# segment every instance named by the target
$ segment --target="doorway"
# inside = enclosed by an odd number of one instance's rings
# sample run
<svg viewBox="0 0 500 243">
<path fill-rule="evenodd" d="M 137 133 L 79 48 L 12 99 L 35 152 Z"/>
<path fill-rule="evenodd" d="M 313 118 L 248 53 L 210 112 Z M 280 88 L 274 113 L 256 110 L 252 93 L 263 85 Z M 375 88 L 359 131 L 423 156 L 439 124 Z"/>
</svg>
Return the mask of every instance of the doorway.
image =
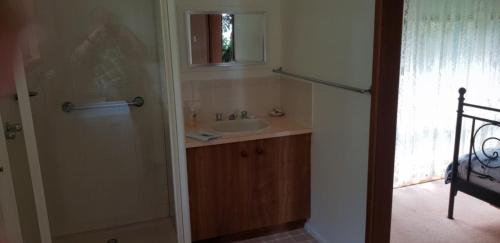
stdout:
<svg viewBox="0 0 500 243">
<path fill-rule="evenodd" d="M 374 78 L 374 84 L 377 88 L 372 101 L 372 120 L 370 164 L 369 193 L 367 223 L 367 242 L 390 242 L 391 208 L 397 207 L 392 202 L 394 179 L 394 151 L 396 151 L 396 127 L 398 95 L 402 87 L 400 87 L 400 71 L 406 65 L 401 62 L 401 50 L 388 50 L 381 48 L 387 45 L 378 42 L 383 41 L 388 41 L 399 48 L 404 37 L 403 23 L 408 24 L 404 19 L 404 14 L 408 14 L 409 10 L 402 4 L 409 1 L 379 1 L 377 12 L 377 37 L 375 52 L 376 52 Z M 455 102 L 458 97 L 458 87 L 450 90 L 451 102 Z M 420 182 L 418 178 L 414 177 L 407 180 L 409 185 Z M 493 3 L 487 1 L 468 1 L 469 4 L 482 4 Z M 444 167 L 440 173 L 437 168 L 434 174 L 440 174 L 439 177 L 444 177 Z M 423 189 L 428 190 L 433 184 L 422 184 Z M 449 161 L 443 163 L 451 162 L 453 151 L 448 151 Z M 454 1 L 453 10 L 456 10 L 458 3 L 464 3 L 460 1 Z M 432 189 L 439 189 L 445 184 L 441 182 Z M 397 6 L 389 7 L 387 2 L 394 2 Z M 423 38 L 430 36 L 428 32 L 419 36 Z M 438 11 L 444 8 L 434 7 L 431 11 Z M 411 217 L 404 217 L 404 221 L 411 222 Z M 446 221 L 446 206 L 442 216 Z M 449 191 L 444 193 L 446 204 Z M 421 47 L 418 52 L 422 53 L 427 48 Z M 456 107 L 452 107 L 451 112 L 456 114 Z M 415 202 L 419 201 L 425 204 L 426 200 L 412 200 Z M 441 49 L 436 55 L 447 51 Z M 431 179 L 431 177 L 425 177 L 424 181 Z M 453 120 L 450 126 L 454 130 Z M 437 18 L 427 18 L 432 21 Z M 443 27 L 437 24 L 433 27 Z M 411 228 L 416 227 L 413 223 Z M 495 18 L 485 18 L 493 20 Z M 389 20 L 394 21 L 389 24 Z M 421 103 L 426 103 L 424 99 Z M 426 1 L 417 1 L 421 3 Z M 434 100 L 426 97 L 426 99 Z"/>
<path fill-rule="evenodd" d="M 462 157 L 471 157 L 469 162 L 473 168 L 483 156 L 489 156 L 488 150 L 497 150 L 499 143 L 494 142 L 499 133 L 495 126 L 489 126 L 484 120 L 464 119 L 462 125 L 457 127 L 457 99 L 460 95 L 458 91 L 462 86 L 466 102 L 491 108 L 500 107 L 500 100 L 496 92 L 500 87 L 500 68 L 497 64 L 500 60 L 497 54 L 500 37 L 500 29 L 498 24 L 500 5 L 494 1 L 477 1 L 447 0 L 443 1 L 405 0 L 399 90 L 394 183 L 392 243 L 426 241 L 424 232 L 428 232 L 434 237 L 453 242 L 498 242 L 500 237 L 489 228 L 500 225 L 500 221 L 492 219 L 500 217 L 500 211 L 486 203 L 469 196 L 461 192 L 457 194 L 456 213 L 458 219 L 454 221 L 447 218 L 451 177 L 449 177 L 454 154 L 458 156 L 458 163 L 464 164 Z M 494 184 L 484 186 L 489 190 L 496 190 L 496 178 L 486 171 L 479 177 L 474 176 L 478 169 L 474 167 L 471 171 L 471 185 L 484 185 L 485 181 Z M 497 121 L 500 117 L 497 113 L 467 107 L 458 109 L 472 115 Z M 495 158 L 490 156 L 488 163 L 478 167 L 496 164 Z M 491 172 L 496 170 L 491 166 Z"/>
</svg>

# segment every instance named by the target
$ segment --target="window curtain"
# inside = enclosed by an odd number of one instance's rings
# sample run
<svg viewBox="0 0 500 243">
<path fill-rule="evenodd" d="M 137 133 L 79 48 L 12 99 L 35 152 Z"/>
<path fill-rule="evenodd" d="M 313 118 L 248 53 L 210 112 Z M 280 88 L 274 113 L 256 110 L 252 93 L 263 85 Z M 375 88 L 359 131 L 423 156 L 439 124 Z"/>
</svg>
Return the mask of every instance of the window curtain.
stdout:
<svg viewBox="0 0 500 243">
<path fill-rule="evenodd" d="M 458 88 L 463 87 L 467 88 L 466 102 L 493 107 L 500 108 L 500 0 L 405 0 L 405 5 L 401 60 L 396 156 L 394 187 L 398 187 L 435 179 L 443 178 L 446 167 L 452 160 L 457 106 Z M 463 140 L 461 153 L 468 153 L 468 139 L 470 139 L 470 127 L 466 121 L 462 135 Z M 499 115 L 474 112 L 475 115 L 492 115 L 488 118 L 499 120 Z M 496 131 L 485 131 L 482 136 L 490 135 Z M 490 144 L 487 146 L 498 146 L 498 144 Z"/>
</svg>

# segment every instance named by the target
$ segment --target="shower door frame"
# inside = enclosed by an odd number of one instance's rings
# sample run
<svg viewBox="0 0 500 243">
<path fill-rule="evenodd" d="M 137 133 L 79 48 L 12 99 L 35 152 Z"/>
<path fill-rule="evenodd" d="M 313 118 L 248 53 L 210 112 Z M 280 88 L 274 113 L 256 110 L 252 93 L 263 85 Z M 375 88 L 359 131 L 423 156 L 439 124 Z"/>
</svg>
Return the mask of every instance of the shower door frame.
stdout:
<svg viewBox="0 0 500 243">
<path fill-rule="evenodd" d="M 170 133 L 172 166 L 172 178 L 174 190 L 175 213 L 177 234 L 179 243 L 191 243 L 191 231 L 188 184 L 186 151 L 185 144 L 185 134 L 181 90 L 180 67 L 180 60 L 177 27 L 176 7 L 175 0 L 158 0 L 160 7 L 160 18 L 162 39 L 163 57 L 163 63 L 166 80 L 162 80 L 162 86 L 166 93 L 166 97 L 162 94 L 162 98 L 167 98 L 168 100 L 164 107 L 164 112 L 168 113 Z M 166 107 L 169 111 L 165 111 Z"/>
<path fill-rule="evenodd" d="M 171 154 L 172 178 L 174 191 L 175 219 L 178 243 L 191 243 L 191 238 L 187 176 L 187 172 L 184 135 L 184 124 L 181 95 L 180 73 L 178 48 L 175 0 L 154 0 L 160 9 L 157 21 L 160 21 L 158 32 L 161 37 L 160 48 L 163 52 L 160 63 L 162 67 L 163 77 L 160 82 L 162 91 L 161 96 L 163 114 L 169 118 L 163 122 L 169 129 L 170 148 Z M 39 228 L 42 243 L 52 243 L 52 236 L 50 228 L 39 158 L 36 140 L 25 72 L 21 53 L 19 53 L 15 67 L 15 78 L 19 100 L 19 104 L 22 116 L 22 121 L 26 136 L 26 147 L 29 163 Z"/>
<path fill-rule="evenodd" d="M 18 208 L 13 179 L 10 166 L 11 162 L 8 152 L 7 143 L 3 127 L 4 122 L 0 113 L 0 228 L 0 233 L 3 232 L 6 236 L 0 236 L 0 241 L 4 237 L 9 240 L 13 240 L 13 243 L 23 243 L 23 238 L 21 228 Z"/>
<path fill-rule="evenodd" d="M 41 169 L 34 125 L 26 76 L 23 58 L 21 50 L 18 48 L 14 66 L 14 77 L 21 119 L 25 141 L 25 146 L 28 162 L 30 175 L 31 179 L 38 226 L 40 234 L 40 239 L 41 243 L 52 243 L 50 227 L 47 208 L 43 181 Z"/>
</svg>

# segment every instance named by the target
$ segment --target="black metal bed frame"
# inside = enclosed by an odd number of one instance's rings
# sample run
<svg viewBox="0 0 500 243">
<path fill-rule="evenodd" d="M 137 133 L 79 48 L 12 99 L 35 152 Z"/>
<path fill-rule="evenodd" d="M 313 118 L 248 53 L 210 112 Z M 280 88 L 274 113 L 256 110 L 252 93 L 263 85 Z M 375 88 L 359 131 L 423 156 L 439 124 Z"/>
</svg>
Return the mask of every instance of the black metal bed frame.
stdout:
<svg viewBox="0 0 500 243">
<path fill-rule="evenodd" d="M 500 166 L 492 167 L 485 161 L 479 160 L 475 144 L 477 135 L 483 128 L 491 126 L 498 127 L 500 128 L 500 121 L 496 121 L 476 116 L 469 115 L 464 113 L 464 107 L 469 107 L 482 110 L 486 110 L 500 113 L 500 109 L 498 109 L 466 103 L 465 102 L 465 98 L 466 88 L 459 88 L 459 100 L 457 114 L 456 128 L 451 182 L 448 213 L 448 218 L 453 220 L 455 197 L 459 191 L 484 201 L 497 207 L 500 207 L 500 193 L 491 190 L 472 183 L 470 181 L 470 174 L 478 174 L 472 170 L 471 163 L 473 154 L 475 155 L 477 160 L 484 166 L 488 168 L 500 168 Z M 471 119 L 472 121 L 472 128 L 470 138 L 469 154 L 468 158 L 467 175 L 466 180 L 458 176 L 459 154 L 462 130 L 462 122 L 464 118 Z M 482 142 L 481 151 L 487 158 L 492 160 L 499 158 L 499 153 L 495 152 L 488 154 L 485 149 L 486 143 L 493 140 L 500 141 L 500 138 L 494 137 L 489 137 Z M 476 129 L 476 121 L 484 122 L 485 123 Z"/>
</svg>

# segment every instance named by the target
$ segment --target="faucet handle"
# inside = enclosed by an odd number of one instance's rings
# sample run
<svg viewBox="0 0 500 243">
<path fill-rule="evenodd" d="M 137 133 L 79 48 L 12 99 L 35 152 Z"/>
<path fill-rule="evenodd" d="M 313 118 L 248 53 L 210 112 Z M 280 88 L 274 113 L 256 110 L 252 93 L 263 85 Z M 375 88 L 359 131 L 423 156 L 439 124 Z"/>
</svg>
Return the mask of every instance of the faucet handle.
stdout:
<svg viewBox="0 0 500 243">
<path fill-rule="evenodd" d="M 241 119 L 248 119 L 249 118 L 248 113 L 248 112 L 244 110 L 244 111 L 241 112 Z"/>
<path fill-rule="evenodd" d="M 228 116 L 230 117 L 227 119 L 232 120 L 236 120 L 238 118 L 238 114 L 236 113 L 234 113 Z"/>
<path fill-rule="evenodd" d="M 223 113 L 216 113 L 216 121 L 222 121 L 223 119 Z"/>
</svg>

